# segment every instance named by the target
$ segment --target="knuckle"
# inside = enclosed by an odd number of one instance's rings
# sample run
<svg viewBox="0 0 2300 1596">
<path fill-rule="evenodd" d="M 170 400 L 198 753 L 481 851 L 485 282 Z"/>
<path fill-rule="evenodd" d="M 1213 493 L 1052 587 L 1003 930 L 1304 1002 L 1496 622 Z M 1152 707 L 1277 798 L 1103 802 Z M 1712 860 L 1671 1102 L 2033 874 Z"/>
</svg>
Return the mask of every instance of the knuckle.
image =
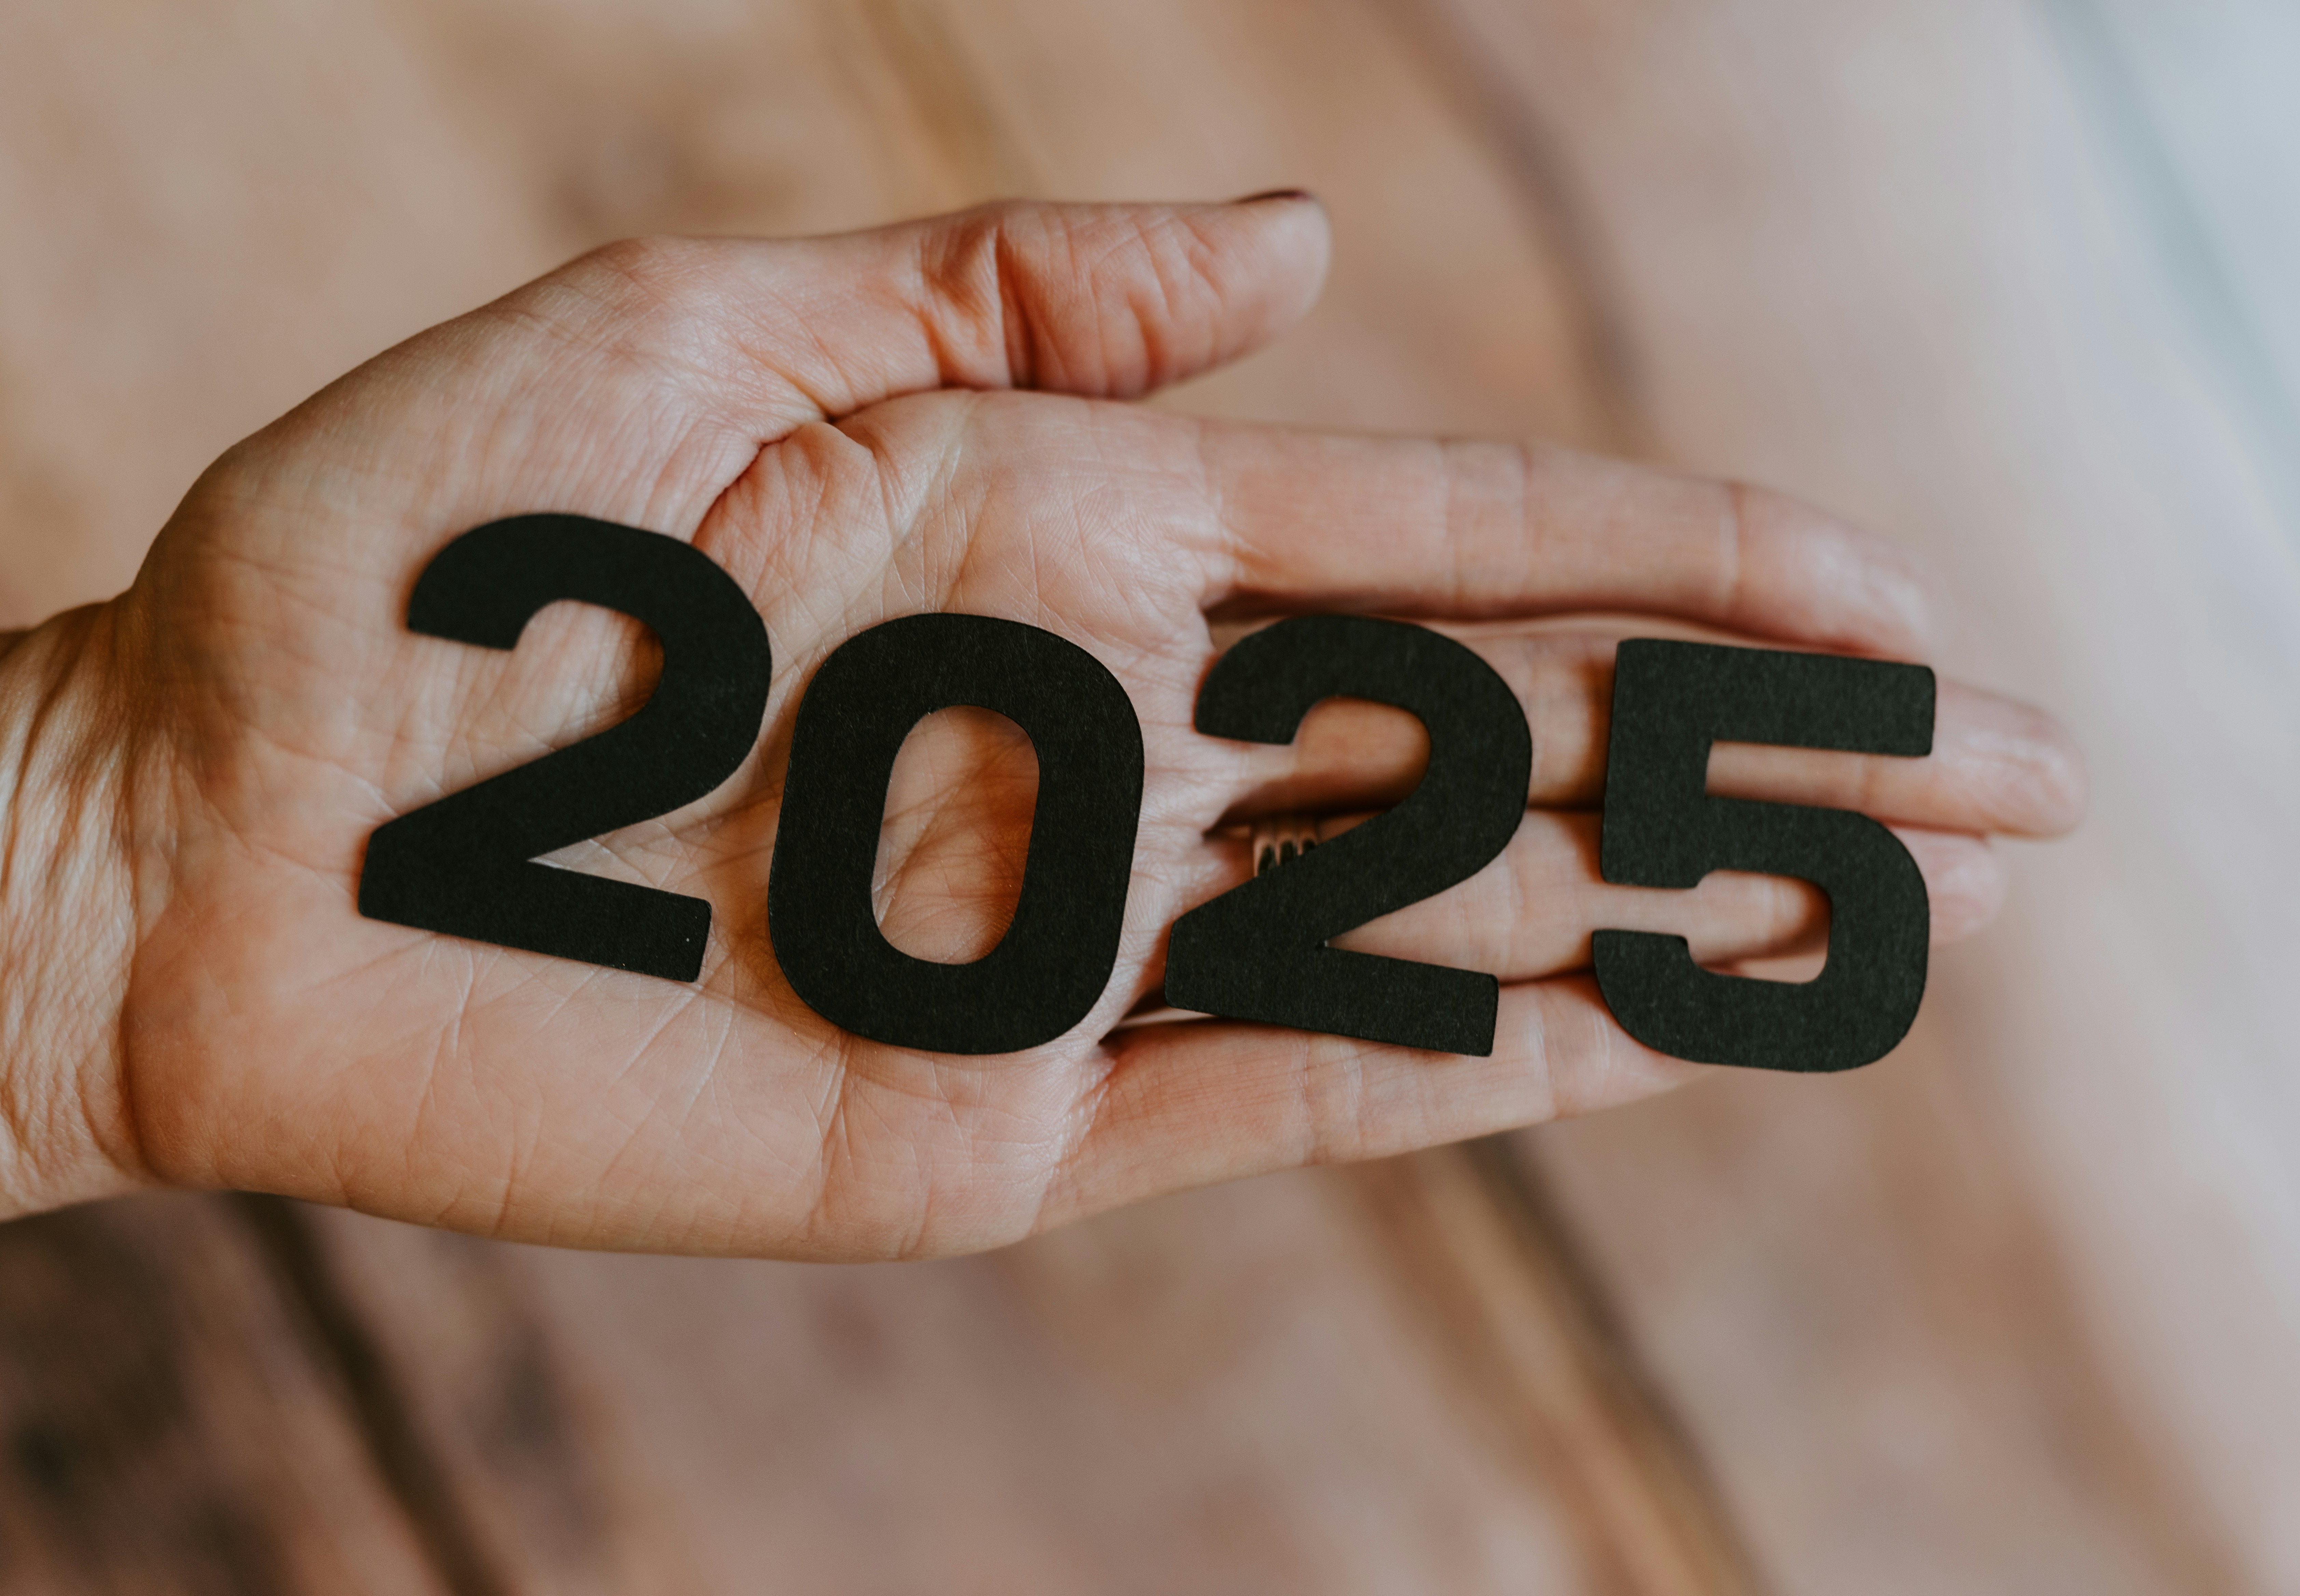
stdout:
<svg viewBox="0 0 2300 1596">
<path fill-rule="evenodd" d="M 1016 388 L 1061 384 L 1137 392 L 1206 352 L 1168 347 L 1176 327 L 1195 324 L 1194 310 L 1221 295 L 1221 252 L 1202 224 L 1184 214 L 1146 219 L 1119 209 L 1054 206 L 1012 200 L 984 205 L 952 217 L 925 238 L 918 268 L 921 284 L 940 321 L 961 332 L 960 343 L 983 355 L 1003 354 L 1009 380 Z"/>
<path fill-rule="evenodd" d="M 2085 813 L 2089 802 L 2089 773 L 2080 748 L 2058 723 L 2041 712 L 2033 712 L 2036 723 L 2035 751 L 2029 766 L 2035 798 L 2050 823 L 2072 826 Z"/>
<path fill-rule="evenodd" d="M 921 240 L 917 269 L 923 311 L 937 325 L 961 376 L 985 375 L 1001 360 L 1014 386 L 1030 386 L 1032 351 L 1026 339 L 1027 318 L 1013 303 L 1014 276 L 1007 265 L 1029 229 L 1044 227 L 1028 208 L 1015 202 L 997 202 L 962 213 L 925 233 Z"/>
<path fill-rule="evenodd" d="M 1797 572 L 1810 605 L 1818 605 L 1835 614 L 1847 606 L 1863 616 L 1861 639 L 1872 647 L 1883 641 L 1897 651 L 1918 651 L 1935 631 L 1943 589 L 1936 570 L 1916 549 L 1879 535 L 1806 501 L 1759 484 L 1729 483 L 1729 515 L 1738 548 L 1734 569 L 1738 581 L 1779 581 L 1786 571 Z M 1825 631 L 1842 628 L 1842 614 Z"/>
<path fill-rule="evenodd" d="M 2088 774 L 2081 754 L 2065 738 L 2043 741 L 2023 763 L 2018 776 L 2020 808 L 2045 830 L 2059 830 L 2072 826 L 2082 817 L 2088 805 Z"/>
<path fill-rule="evenodd" d="M 709 240 L 649 235 L 617 240 L 590 250 L 514 297 L 515 307 L 561 330 L 586 335 L 608 344 L 652 348 L 688 347 L 704 339 L 712 323 L 715 251 Z"/>
<path fill-rule="evenodd" d="M 612 241 L 578 258 L 570 269 L 586 276 L 608 291 L 622 293 L 651 303 L 677 301 L 694 285 L 703 247 L 698 241 L 665 236 L 640 236 Z"/>
<path fill-rule="evenodd" d="M 1984 841 L 1958 837 L 1923 851 L 1919 861 L 1926 875 L 1936 941 L 1954 940 L 1980 929 L 1995 917 L 2005 898 L 2007 882 L 2001 859 Z"/>
<path fill-rule="evenodd" d="M 1992 825 L 2020 833 L 2053 835 L 2079 823 L 2088 805 L 2089 773 L 2081 750 L 2059 722 L 2045 711 L 2012 700 L 1996 699 L 1978 716 L 1967 709 L 1962 718 L 1971 724 L 1958 738 L 1971 798 Z"/>
<path fill-rule="evenodd" d="M 1048 230 L 1045 221 L 1019 202 L 996 202 L 961 213 L 925 236 L 921 263 L 921 280 L 932 298 L 951 312 L 985 321 L 999 313 L 1007 288 L 1007 263 L 1018 247 L 1044 248 Z"/>
</svg>

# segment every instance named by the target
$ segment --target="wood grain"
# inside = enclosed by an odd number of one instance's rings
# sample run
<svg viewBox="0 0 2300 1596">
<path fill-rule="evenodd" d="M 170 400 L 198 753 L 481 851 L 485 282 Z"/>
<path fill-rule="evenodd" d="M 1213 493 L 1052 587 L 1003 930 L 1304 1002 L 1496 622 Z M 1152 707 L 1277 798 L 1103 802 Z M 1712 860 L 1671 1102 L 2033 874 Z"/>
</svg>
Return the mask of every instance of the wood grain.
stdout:
<svg viewBox="0 0 2300 1596">
<path fill-rule="evenodd" d="M 0 1226 L 0 1589 L 31 1592 L 228 1592 L 256 1596 L 300 1592 L 446 1593 L 422 1542 L 377 1475 L 337 1367 L 318 1345 L 300 1301 L 279 1287 L 262 1249 L 226 1204 L 167 1197 L 72 1210 Z"/>
</svg>

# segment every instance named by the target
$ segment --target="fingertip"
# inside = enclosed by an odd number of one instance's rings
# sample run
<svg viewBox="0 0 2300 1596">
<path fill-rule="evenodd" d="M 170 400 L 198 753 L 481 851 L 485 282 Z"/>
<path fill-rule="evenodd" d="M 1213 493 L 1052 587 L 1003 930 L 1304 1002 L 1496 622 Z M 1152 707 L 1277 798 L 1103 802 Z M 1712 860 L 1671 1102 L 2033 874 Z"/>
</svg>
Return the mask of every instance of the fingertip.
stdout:
<svg viewBox="0 0 2300 1596">
<path fill-rule="evenodd" d="M 1330 264 L 1331 223 L 1323 203 L 1307 190 L 1285 188 L 1218 205 L 1194 209 L 1190 219 L 1209 247 L 1208 268 L 1223 309 L 1223 338 L 1204 366 L 1216 365 L 1251 352 L 1300 321 L 1319 298 Z"/>
<path fill-rule="evenodd" d="M 1946 599 L 1945 581 L 1934 562 L 1917 550 L 1867 534 L 1849 532 L 1863 545 L 1869 571 L 1871 607 L 1881 622 L 1880 635 L 1895 639 L 1906 656 L 1918 659 L 1930 658 L 1946 645 L 1952 629 L 1952 611 Z"/>
<path fill-rule="evenodd" d="M 2044 711 L 2030 709 L 2038 727 L 2030 757 L 2032 787 L 2039 820 L 2033 834 L 2048 837 L 2064 835 L 2079 827 L 2089 807 L 2089 771 L 2083 750 L 2065 727 Z"/>
<path fill-rule="evenodd" d="M 1894 828 L 1924 876 L 1930 906 L 1931 941 L 1936 945 L 1950 943 L 1975 934 L 1995 920 L 2004 906 L 2009 884 L 2002 859 L 1985 837 L 1912 828 Z"/>
<path fill-rule="evenodd" d="M 1519 1124 L 1570 1119 L 1643 1100 L 1676 1090 L 1714 1072 L 1713 1067 L 1663 1055 L 1631 1037 L 1614 1018 L 1591 976 L 1576 974 L 1504 989 L 1496 1057 L 1521 1053 L 1547 1074 L 1548 1111 L 1536 1119 L 1519 1117 Z"/>
<path fill-rule="evenodd" d="M 2084 755 L 2070 732 L 2052 714 L 2021 701 L 1950 682 L 1944 682 L 1934 756 L 1960 773 L 1962 790 L 1980 823 L 1989 830 L 2039 838 L 2063 835 L 2079 824 L 2088 806 L 2088 772 Z"/>
<path fill-rule="evenodd" d="M 1947 610 L 1945 584 L 1932 561 L 1915 549 L 1859 530 L 1842 518 L 1799 499 L 1762 487 L 1736 483 L 1730 489 L 1754 591 L 1802 596 L 1790 607 L 1804 612 L 1778 618 L 1811 639 L 1888 657 L 1919 660 L 1931 656 L 1945 640 Z"/>
<path fill-rule="evenodd" d="M 940 347 L 942 382 L 970 387 L 1024 387 L 1088 397 L 1129 398 L 1210 370 L 1261 346 L 1305 313 L 1322 284 L 1329 244 L 1323 208 L 1313 201 L 1275 197 L 1248 201 L 1191 205 L 1004 202 L 912 226 L 922 300 L 914 315 Z"/>
</svg>

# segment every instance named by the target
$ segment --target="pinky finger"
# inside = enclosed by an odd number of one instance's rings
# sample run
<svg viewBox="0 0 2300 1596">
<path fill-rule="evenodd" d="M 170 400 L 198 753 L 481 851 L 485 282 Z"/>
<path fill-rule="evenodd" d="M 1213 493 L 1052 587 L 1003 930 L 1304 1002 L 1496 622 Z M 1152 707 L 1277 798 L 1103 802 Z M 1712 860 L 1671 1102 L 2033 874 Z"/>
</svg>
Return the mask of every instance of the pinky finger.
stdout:
<svg viewBox="0 0 2300 1596">
<path fill-rule="evenodd" d="M 1237 1022 L 1210 1020 L 1130 1027 L 1108 1040 L 1111 1066 L 1086 1117 L 1086 1131 L 1045 1198 L 1041 1228 L 1166 1192 L 1307 1165 L 1370 1159 L 1615 1106 L 1665 1091 L 1705 1072 L 1704 1067 L 1659 1055 L 1631 1040 L 1611 1017 L 1590 979 L 1575 976 L 1504 988 L 1491 1057 L 1453 1056 Z"/>
</svg>

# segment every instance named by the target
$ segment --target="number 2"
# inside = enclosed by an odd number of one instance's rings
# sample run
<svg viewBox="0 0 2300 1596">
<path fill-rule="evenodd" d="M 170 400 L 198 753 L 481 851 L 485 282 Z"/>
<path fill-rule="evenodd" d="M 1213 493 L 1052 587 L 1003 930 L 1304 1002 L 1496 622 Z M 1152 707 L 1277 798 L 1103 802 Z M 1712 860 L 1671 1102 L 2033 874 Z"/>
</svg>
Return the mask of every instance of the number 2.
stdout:
<svg viewBox="0 0 2300 1596">
<path fill-rule="evenodd" d="M 763 620 L 738 584 L 700 550 L 668 537 L 571 514 L 530 514 L 492 522 L 457 538 L 426 566 L 408 603 L 411 631 L 479 646 L 513 649 L 529 619 L 551 602 L 589 602 L 634 617 L 652 628 L 663 650 L 659 685 L 638 713 L 604 731 L 386 823 L 370 836 L 357 907 L 369 918 L 678 981 L 698 975 L 712 915 L 707 900 L 532 863 L 539 855 L 669 812 L 712 791 L 740 765 L 760 733 L 771 677 L 771 648 Z"/>
<path fill-rule="evenodd" d="M 1426 628 L 1363 617 L 1328 615 L 1291 618 L 1243 639 L 1215 664 L 1196 701 L 1196 728 L 1205 734 L 1266 743 L 1290 743 L 1310 707 L 1338 695 L 1366 698 L 1405 709 L 1424 722 L 1431 747 L 1426 775 L 1402 804 L 1185 915 L 1171 930 L 1164 994 L 1175 1007 L 1440 1051 L 1488 1056 L 1493 1049 L 1499 991 L 1495 975 L 1329 948 L 1329 938 L 1448 888 L 1479 871 L 1510 842 L 1525 812 L 1531 763 L 1531 734 L 1514 693 L 1473 650 Z"/>
</svg>

